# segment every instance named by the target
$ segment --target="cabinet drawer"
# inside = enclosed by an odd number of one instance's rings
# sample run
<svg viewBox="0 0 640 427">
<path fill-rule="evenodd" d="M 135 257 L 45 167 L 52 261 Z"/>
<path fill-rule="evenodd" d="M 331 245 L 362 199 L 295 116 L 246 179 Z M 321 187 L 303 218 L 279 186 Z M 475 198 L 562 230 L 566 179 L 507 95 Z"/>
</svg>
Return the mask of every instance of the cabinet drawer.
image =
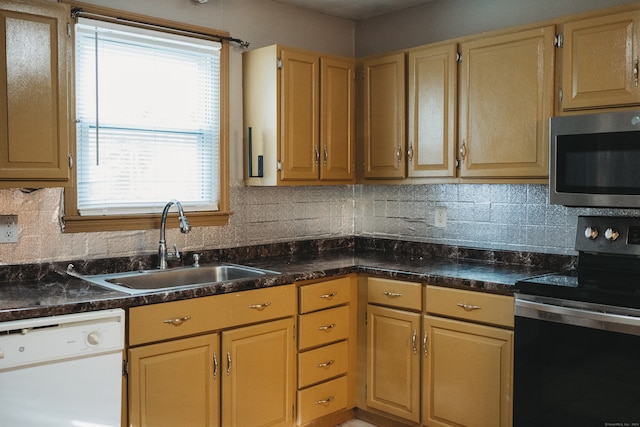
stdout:
<svg viewBox="0 0 640 427">
<path fill-rule="evenodd" d="M 509 296 L 499 295 L 433 286 L 427 286 L 426 291 L 426 312 L 436 314 L 484 323 L 493 324 L 512 328 L 514 325 L 514 298 Z"/>
<path fill-rule="evenodd" d="M 145 343 L 167 340 L 200 333 L 290 316 L 294 316 L 296 312 L 296 289 L 294 285 L 287 285 L 246 291 L 171 302 L 131 308 L 129 312 L 129 345 L 133 346 Z"/>
<path fill-rule="evenodd" d="M 296 290 L 294 285 L 288 285 L 284 286 L 277 286 L 217 296 L 222 298 L 222 302 L 225 306 L 225 311 L 227 319 L 233 319 L 233 324 L 220 325 L 220 327 L 226 327 L 252 323 L 261 322 L 282 317 L 293 316 L 296 314 Z"/>
<path fill-rule="evenodd" d="M 298 421 L 298 425 L 303 425 L 313 420 L 343 409 L 347 408 L 347 394 L 348 390 L 347 385 L 347 377 L 343 376 L 334 380 L 314 386 L 304 390 L 298 391 L 298 406 L 299 410 Z"/>
<path fill-rule="evenodd" d="M 347 338 L 349 334 L 349 305 L 320 311 L 299 316 L 299 348 L 300 350 L 341 340 Z"/>
<path fill-rule="evenodd" d="M 344 277 L 299 287 L 300 299 L 300 313 L 306 313 L 336 306 L 348 303 L 350 298 L 350 277 Z"/>
<path fill-rule="evenodd" d="M 207 297 L 136 307 L 129 309 L 129 346 L 145 343 L 166 340 L 205 332 L 213 329 L 212 318 L 218 310 L 217 297 Z"/>
<path fill-rule="evenodd" d="M 348 341 L 343 341 L 332 345 L 329 345 L 305 352 L 298 355 L 298 387 L 302 388 L 346 373 L 348 368 Z"/>
<path fill-rule="evenodd" d="M 422 298 L 422 284 L 418 283 L 400 281 L 374 277 L 369 277 L 367 283 L 368 303 L 378 304 L 419 311 L 421 310 Z"/>
</svg>

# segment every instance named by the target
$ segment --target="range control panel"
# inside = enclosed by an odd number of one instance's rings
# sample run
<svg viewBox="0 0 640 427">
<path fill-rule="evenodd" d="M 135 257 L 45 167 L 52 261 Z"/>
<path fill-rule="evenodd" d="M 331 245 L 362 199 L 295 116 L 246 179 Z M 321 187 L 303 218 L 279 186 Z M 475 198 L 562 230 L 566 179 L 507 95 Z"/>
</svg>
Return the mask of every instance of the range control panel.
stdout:
<svg viewBox="0 0 640 427">
<path fill-rule="evenodd" d="M 579 216 L 576 237 L 575 248 L 577 251 L 607 254 L 612 254 L 636 256 L 640 256 L 640 218 L 630 217 L 588 216 Z"/>
</svg>

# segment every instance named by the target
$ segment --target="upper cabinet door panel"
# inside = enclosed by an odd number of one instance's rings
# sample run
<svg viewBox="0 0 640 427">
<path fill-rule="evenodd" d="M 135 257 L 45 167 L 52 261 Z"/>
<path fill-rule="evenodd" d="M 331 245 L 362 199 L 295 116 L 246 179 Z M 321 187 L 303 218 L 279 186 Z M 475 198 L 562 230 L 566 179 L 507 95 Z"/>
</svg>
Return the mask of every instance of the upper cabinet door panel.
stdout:
<svg viewBox="0 0 640 427">
<path fill-rule="evenodd" d="M 0 179 L 20 181 L 27 180 L 69 180 L 69 124 L 67 91 L 68 81 L 69 37 L 67 33 L 68 7 L 54 3 L 44 4 L 34 3 L 30 5 L 7 1 L 0 1 L 0 31 L 3 56 L 0 60 L 0 94 L 3 100 L 0 104 Z"/>
<path fill-rule="evenodd" d="M 371 59 L 364 60 L 364 132 L 365 178 L 405 178 L 405 164 L 404 160 L 405 146 L 405 58 L 404 53 L 399 53 Z"/>
<path fill-rule="evenodd" d="M 493 37 L 488 37 L 462 44 L 461 88 L 459 151 L 461 162 L 460 177 L 546 177 L 548 173 L 548 124 L 553 108 L 554 32 L 554 26 L 541 28 Z"/>
<path fill-rule="evenodd" d="M 565 23 L 563 32 L 564 44 L 562 51 L 563 59 L 562 79 L 563 97 L 561 104 L 563 110 L 570 110 L 628 105 L 640 103 L 640 91 L 638 85 L 638 25 L 640 25 L 640 12 L 634 11 Z"/>
<path fill-rule="evenodd" d="M 409 52 L 408 110 L 408 176 L 413 177 L 454 177 L 454 155 L 456 120 L 456 88 L 457 82 L 456 43 L 439 47 L 428 47 Z"/>
<path fill-rule="evenodd" d="M 282 100 L 281 159 L 282 163 L 281 180 L 317 180 L 320 154 L 318 125 L 319 119 L 318 107 L 319 103 L 319 59 L 316 55 L 290 50 L 283 49 L 281 57 L 282 63 Z"/>
<path fill-rule="evenodd" d="M 332 180 L 355 181 L 355 61 L 343 59 L 320 57 L 321 67 L 321 104 L 320 125 L 321 155 L 320 180 Z"/>
</svg>

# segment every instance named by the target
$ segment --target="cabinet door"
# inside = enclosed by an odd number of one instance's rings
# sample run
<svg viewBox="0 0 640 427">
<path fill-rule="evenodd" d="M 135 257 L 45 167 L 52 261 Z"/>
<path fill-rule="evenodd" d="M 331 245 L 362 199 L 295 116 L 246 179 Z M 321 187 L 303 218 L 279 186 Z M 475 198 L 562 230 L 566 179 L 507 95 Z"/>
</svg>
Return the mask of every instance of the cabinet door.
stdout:
<svg viewBox="0 0 640 427">
<path fill-rule="evenodd" d="M 454 155 L 456 120 L 456 90 L 457 82 L 456 43 L 443 46 L 429 47 L 409 52 L 408 110 L 408 177 L 454 177 L 455 159 Z"/>
<path fill-rule="evenodd" d="M 424 350 L 423 387 L 423 424 L 432 427 L 456 426 L 493 427 L 511 427 L 512 409 L 512 379 L 513 331 L 430 316 L 424 318 L 425 344 Z"/>
<path fill-rule="evenodd" d="M 318 119 L 319 115 L 319 60 L 318 56 L 297 51 L 282 49 L 281 54 L 282 65 L 281 76 L 281 141 L 281 165 L 280 180 L 285 181 L 308 180 L 317 181 L 319 174 L 318 170 L 320 158 Z"/>
<path fill-rule="evenodd" d="M 364 132 L 365 178 L 405 178 L 405 172 L 405 66 L 405 57 L 402 53 L 364 60 Z"/>
<path fill-rule="evenodd" d="M 380 410 L 414 422 L 419 422 L 420 418 L 420 314 L 372 305 L 367 306 L 367 406 Z"/>
<path fill-rule="evenodd" d="M 322 164 L 320 170 L 320 179 L 353 182 L 355 178 L 355 61 L 335 58 L 321 58 L 321 108 L 320 123 L 321 154 Z"/>
<path fill-rule="evenodd" d="M 294 321 L 292 317 L 228 331 L 222 333 L 223 365 L 225 370 L 222 374 L 222 425 L 226 427 L 265 426 L 290 426 L 294 424 L 295 374 L 295 354 Z"/>
<path fill-rule="evenodd" d="M 219 342 L 218 334 L 205 335 L 138 347 L 129 350 L 129 427 L 140 426 L 169 427 L 182 426 L 219 426 L 219 383 L 220 373 L 218 368 Z"/>
<path fill-rule="evenodd" d="M 1 0 L 0 5 L 0 31 L 3 56 L 0 62 L 0 151 L 0 180 L 48 180 L 67 181 L 69 177 L 69 118 L 68 113 L 69 43 L 70 37 L 67 33 L 67 24 L 70 16 L 68 6 L 49 2 L 28 4 L 20 2 Z"/>
<path fill-rule="evenodd" d="M 484 38 L 462 44 L 460 123 L 458 149 L 461 160 L 460 177 L 496 177 L 531 178 L 548 176 L 548 151 L 549 119 L 553 110 L 554 28 L 550 26 L 542 28 L 505 35 Z"/>
<path fill-rule="evenodd" d="M 563 98 L 561 102 L 562 110 L 570 110 L 636 104 L 640 103 L 640 91 L 638 87 L 638 27 L 640 23 L 640 12 L 630 12 L 570 22 L 564 25 L 563 33 L 564 43 L 562 51 L 563 58 L 562 78 Z"/>
</svg>

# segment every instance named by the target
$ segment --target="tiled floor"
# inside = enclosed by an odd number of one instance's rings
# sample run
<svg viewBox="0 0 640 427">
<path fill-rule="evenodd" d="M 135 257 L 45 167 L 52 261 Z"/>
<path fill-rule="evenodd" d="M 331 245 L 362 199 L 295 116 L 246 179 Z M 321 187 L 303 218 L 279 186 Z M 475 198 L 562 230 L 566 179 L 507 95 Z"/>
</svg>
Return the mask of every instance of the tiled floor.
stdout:
<svg viewBox="0 0 640 427">
<path fill-rule="evenodd" d="M 377 427 L 372 424 L 369 423 L 362 420 L 354 419 L 335 427 Z"/>
</svg>

